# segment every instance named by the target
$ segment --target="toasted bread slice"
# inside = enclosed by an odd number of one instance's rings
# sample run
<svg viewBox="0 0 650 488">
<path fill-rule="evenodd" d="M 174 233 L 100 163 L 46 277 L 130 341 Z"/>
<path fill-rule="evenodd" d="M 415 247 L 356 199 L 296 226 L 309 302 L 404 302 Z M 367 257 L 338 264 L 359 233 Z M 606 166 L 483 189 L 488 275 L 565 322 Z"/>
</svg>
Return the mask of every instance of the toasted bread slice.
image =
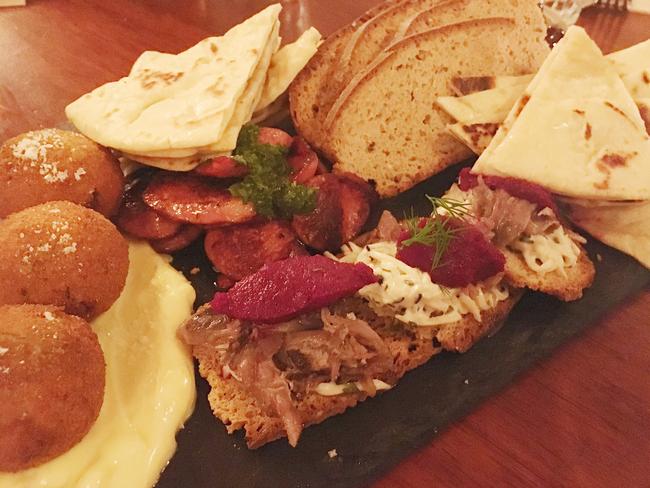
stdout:
<svg viewBox="0 0 650 488">
<path fill-rule="evenodd" d="M 362 34 L 351 50 L 350 46 L 354 43 L 349 42 L 341 57 L 335 80 L 337 98 L 347 83 L 364 70 L 385 49 L 390 47 L 407 36 L 412 35 L 445 25 L 475 19 L 494 17 L 509 17 L 516 20 L 517 28 L 524 36 L 534 31 L 541 40 L 545 34 L 545 28 L 537 2 L 526 0 L 511 2 L 504 2 L 500 0 L 425 0 L 413 0 L 404 2 L 376 16 L 365 24 Z M 541 42 L 522 46 L 522 49 L 528 49 L 530 58 L 541 64 L 549 51 L 548 44 Z M 336 113 L 330 108 L 324 125 L 328 127 Z M 327 101 L 323 105 L 332 107 L 338 105 Z"/>
<path fill-rule="evenodd" d="M 463 22 L 438 28 L 408 37 L 396 44 L 344 97 L 329 129 L 326 153 L 335 163 L 335 171 L 347 171 L 376 182 L 379 194 L 384 197 L 392 196 L 441 171 L 446 167 L 470 156 L 471 152 L 446 131 L 446 125 L 454 121 L 435 105 L 438 96 L 451 94 L 449 84 L 452 77 L 490 73 L 519 74 L 537 69 L 538 60 L 533 60 L 521 49 L 514 50 L 511 46 L 526 42 L 533 43 L 539 42 L 535 36 L 523 37 L 512 19 L 491 18 Z"/>
<path fill-rule="evenodd" d="M 564 273 L 558 270 L 543 274 L 538 273 L 528 267 L 522 255 L 518 252 L 507 249 L 501 249 L 506 257 L 505 271 L 506 279 L 510 285 L 519 288 L 526 288 L 552 295 L 564 301 L 572 301 L 581 298 L 584 290 L 592 285 L 595 275 L 595 268 L 586 251 L 583 247 L 579 246 L 581 252 L 575 265 L 564 269 Z"/>
<path fill-rule="evenodd" d="M 492 310 L 483 312 L 481 322 L 476 321 L 470 314 L 454 324 L 449 324 L 441 328 L 413 327 L 405 325 L 393 318 L 380 317 L 373 313 L 363 300 L 356 298 L 346 299 L 341 305 L 347 312 L 351 311 L 368 322 L 380 335 L 393 355 L 394 370 L 390 372 L 391 380 L 398 379 L 408 371 L 422 365 L 444 348 L 462 353 L 488 332 L 495 329 L 502 322 L 521 295 L 521 291 L 513 290 L 511 297 L 501 302 Z M 222 366 L 216 362 L 214 353 L 209 345 L 193 347 L 193 353 L 199 362 L 199 372 L 210 383 L 211 391 L 208 397 L 214 415 L 224 423 L 229 434 L 244 428 L 248 447 L 253 449 L 286 435 L 281 419 L 260 409 L 255 398 L 250 395 L 244 386 L 232 377 L 224 378 L 222 374 Z M 333 396 L 323 396 L 315 392 L 309 392 L 295 404 L 305 427 L 319 423 L 330 417 L 341 413 L 369 397 L 365 392 L 350 393 Z"/>
<path fill-rule="evenodd" d="M 446 324 L 442 326 L 435 336 L 445 350 L 460 352 L 465 352 L 475 344 L 482 337 L 498 329 L 506 318 L 512 309 L 523 295 L 524 291 L 511 288 L 510 295 L 507 299 L 500 302 L 492 309 L 482 312 L 480 322 L 470 315 L 464 317 L 461 321 L 451 324 Z"/>
<path fill-rule="evenodd" d="M 329 81 L 333 78 L 338 64 L 338 60 L 348 42 L 358 28 L 373 17 L 403 0 L 389 0 L 369 10 L 354 21 L 328 36 L 319 47 L 316 53 L 293 81 L 289 89 L 290 110 L 294 124 L 298 132 L 314 147 L 319 147 L 316 143 L 322 131 L 322 125 L 317 121 L 326 116 L 327 111 L 321 114 L 321 102 L 324 93 L 327 93 Z"/>
<path fill-rule="evenodd" d="M 328 82 L 326 91 L 321 92 L 320 102 L 319 122 L 323 127 L 327 125 L 327 116 L 338 97 L 352 79 L 361 72 L 387 47 L 403 37 L 405 32 L 412 20 L 418 16 L 423 9 L 439 9 L 448 4 L 464 4 L 473 0 L 407 0 L 395 4 L 391 7 L 382 11 L 362 24 L 349 39 L 341 53 L 334 75 Z M 326 138 L 322 136 L 314 142 L 320 147 Z M 456 16 L 460 13 L 461 9 L 455 9 Z"/>
</svg>

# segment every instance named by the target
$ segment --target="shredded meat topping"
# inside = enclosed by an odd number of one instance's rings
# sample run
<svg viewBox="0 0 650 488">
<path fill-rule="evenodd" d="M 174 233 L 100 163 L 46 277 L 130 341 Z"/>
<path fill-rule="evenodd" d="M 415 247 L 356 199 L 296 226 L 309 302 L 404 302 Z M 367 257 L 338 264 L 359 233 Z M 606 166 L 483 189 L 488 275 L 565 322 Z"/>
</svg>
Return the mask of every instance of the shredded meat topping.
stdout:
<svg viewBox="0 0 650 488">
<path fill-rule="evenodd" d="M 542 233 L 559 223 L 554 211 L 547 207 L 538 212 L 536 204 L 512 196 L 502 189 L 493 190 L 484 183 L 480 176 L 478 185 L 467 192 L 463 192 L 455 185 L 449 196 L 462 200 L 469 200 L 471 207 L 471 213 L 478 226 L 494 244 L 500 247 L 506 246 L 519 238 L 522 234 L 533 235 Z"/>
<path fill-rule="evenodd" d="M 392 360 L 388 348 L 380 336 L 364 321 L 352 315 L 344 316 L 332 313 L 326 308 L 283 323 L 270 326 L 232 319 L 224 315 L 213 313 L 209 307 L 203 307 L 179 330 L 179 335 L 184 342 L 193 347 L 210 347 L 216 354 L 215 358 L 221 366 L 223 377 L 231 376 L 240 382 L 257 400 L 262 409 L 282 419 L 289 441 L 294 446 L 297 442 L 304 424 L 294 402 L 315 388 L 319 383 L 332 381 L 337 383 L 358 382 L 366 394 L 374 395 L 376 391 L 373 379 L 390 375 Z"/>
</svg>

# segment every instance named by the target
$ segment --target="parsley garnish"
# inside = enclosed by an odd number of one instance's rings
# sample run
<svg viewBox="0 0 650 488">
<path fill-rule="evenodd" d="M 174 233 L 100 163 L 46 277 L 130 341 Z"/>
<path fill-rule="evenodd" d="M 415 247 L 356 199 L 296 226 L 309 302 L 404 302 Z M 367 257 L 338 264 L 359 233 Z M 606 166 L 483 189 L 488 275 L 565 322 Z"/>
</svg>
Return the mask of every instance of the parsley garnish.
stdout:
<svg viewBox="0 0 650 488">
<path fill-rule="evenodd" d="M 253 124 L 248 124 L 242 128 L 238 137 L 237 146 L 233 152 L 233 158 L 248 167 L 249 172 L 242 181 L 230 186 L 229 190 L 231 194 L 253 204 L 258 214 L 268 218 L 290 218 L 295 214 L 302 214 L 311 212 L 316 207 L 316 190 L 303 185 L 297 184 L 290 179 L 291 169 L 287 161 L 288 150 L 281 146 L 258 143 L 259 127 Z"/>
<path fill-rule="evenodd" d="M 406 219 L 406 225 L 411 237 L 402 241 L 401 245 L 407 247 L 415 244 L 419 244 L 435 248 L 431 269 L 439 267 L 451 241 L 462 228 L 450 226 L 448 217 L 462 220 L 471 215 L 468 203 L 446 197 L 434 197 L 427 195 L 427 199 L 431 202 L 433 208 L 431 214 L 423 221 L 421 217 L 416 217 L 412 210 L 410 217 Z M 438 214 L 438 209 L 443 209 L 447 215 Z"/>
</svg>

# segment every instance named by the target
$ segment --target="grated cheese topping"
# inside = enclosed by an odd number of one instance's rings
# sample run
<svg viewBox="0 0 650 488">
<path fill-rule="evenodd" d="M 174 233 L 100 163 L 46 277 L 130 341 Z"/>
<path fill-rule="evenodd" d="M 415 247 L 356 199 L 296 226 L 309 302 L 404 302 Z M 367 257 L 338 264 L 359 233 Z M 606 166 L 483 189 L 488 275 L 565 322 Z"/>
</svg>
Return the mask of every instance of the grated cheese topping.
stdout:
<svg viewBox="0 0 650 488">
<path fill-rule="evenodd" d="M 50 150 L 55 149 L 62 149 L 64 146 L 64 139 L 53 129 L 46 129 L 27 133 L 18 141 L 10 146 L 13 157 L 19 162 L 14 168 L 28 171 L 32 168 L 37 168 L 38 172 L 47 183 L 57 183 L 66 181 L 70 176 L 68 170 L 60 168 L 60 162 L 51 160 Z M 86 172 L 83 168 L 78 168 L 73 175 L 78 182 Z"/>
<path fill-rule="evenodd" d="M 558 226 L 550 232 L 536 235 L 523 235 L 508 246 L 513 250 L 521 253 L 528 267 L 535 272 L 541 274 L 549 273 L 557 270 L 566 277 L 566 269 L 576 264 L 581 252 L 580 248 L 568 234 L 562 226 Z"/>
<path fill-rule="evenodd" d="M 69 233 L 70 225 L 68 221 L 55 219 L 44 225 L 38 225 L 29 230 L 36 235 L 44 234 L 40 244 L 36 245 L 32 245 L 32 240 L 26 238 L 25 232 L 19 232 L 19 238 L 26 241 L 23 245 L 18 248 L 16 252 L 16 257 L 21 259 L 25 266 L 20 269 L 21 273 L 29 273 L 34 262 L 34 259 L 38 259 L 40 255 L 49 253 L 59 249 L 65 254 L 77 253 L 77 242 L 74 241 L 73 236 Z M 51 211 L 60 209 L 52 209 Z"/>
<path fill-rule="evenodd" d="M 509 297 L 509 291 L 500 274 L 481 283 L 461 288 L 446 288 L 432 282 L 429 274 L 410 266 L 396 258 L 397 247 L 395 242 L 379 242 L 362 247 L 350 242 L 343 247 L 343 256 L 339 261 L 353 263 L 363 263 L 372 268 L 375 274 L 381 277 L 380 283 L 371 284 L 358 291 L 359 295 L 367 299 L 374 311 L 380 314 L 388 309 L 402 322 L 422 326 L 432 326 L 456 322 L 469 313 L 477 320 L 481 321 L 481 312 L 495 307 L 497 303 Z"/>
</svg>

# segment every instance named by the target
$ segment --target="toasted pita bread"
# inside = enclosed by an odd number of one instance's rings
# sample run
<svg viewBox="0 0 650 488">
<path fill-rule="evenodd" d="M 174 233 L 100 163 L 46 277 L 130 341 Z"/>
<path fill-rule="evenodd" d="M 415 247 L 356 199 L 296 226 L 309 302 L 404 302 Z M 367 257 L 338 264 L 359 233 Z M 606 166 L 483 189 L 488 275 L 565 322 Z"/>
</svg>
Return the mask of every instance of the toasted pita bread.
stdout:
<svg viewBox="0 0 650 488">
<path fill-rule="evenodd" d="M 70 104 L 66 109 L 66 115 L 81 132 L 101 144 L 126 152 L 140 154 L 149 152 L 201 147 L 216 144 L 225 132 L 237 108 L 237 103 L 244 95 L 255 72 L 265 55 L 271 56 L 266 47 L 273 42 L 272 37 L 277 31 L 278 17 L 281 7 L 277 4 L 270 6 L 227 32 L 224 36 L 207 38 L 186 51 L 176 55 L 147 51 L 137 60 L 128 76 L 118 81 L 106 84 Z M 256 103 L 259 97 L 251 96 Z"/>
<path fill-rule="evenodd" d="M 446 125 L 448 132 L 474 152 L 476 155 L 480 155 L 485 150 L 500 127 L 500 123 L 485 122 L 475 122 L 466 124 L 459 123 L 451 124 Z"/>
<path fill-rule="evenodd" d="M 483 122 L 474 121 L 465 123 L 459 122 L 446 125 L 448 132 L 469 148 L 477 155 L 482 154 L 489 145 L 492 139 L 496 133 L 502 122 L 491 122 L 487 121 Z M 635 100 L 641 116 L 644 121 L 646 127 L 646 131 L 650 136 L 650 99 L 644 99 L 640 100 Z"/>
<path fill-rule="evenodd" d="M 572 27 L 557 45 L 511 111 L 504 123 L 474 166 L 474 172 L 522 178 L 539 184 L 558 194 L 580 198 L 621 199 L 650 199 L 650 168 L 638 154 L 645 154 L 645 144 L 648 139 L 639 111 L 620 78 L 582 28 Z"/>
<path fill-rule="evenodd" d="M 646 132 L 650 135 L 650 97 L 643 99 L 637 99 L 636 101 L 641 117 L 643 120 L 646 128 Z"/>
<path fill-rule="evenodd" d="M 260 100 L 255 108 L 255 112 L 258 113 L 266 108 L 279 98 L 287 89 L 293 80 L 315 53 L 321 40 L 321 35 L 317 29 L 311 27 L 300 36 L 295 42 L 285 45 L 272 56 L 265 83 Z"/>
<path fill-rule="evenodd" d="M 650 39 L 642 42 L 625 49 L 610 54 L 606 57 L 613 65 L 615 70 L 618 72 L 633 98 L 637 99 L 644 98 L 650 98 Z"/>
<path fill-rule="evenodd" d="M 256 107 L 261 99 L 271 60 L 272 55 L 276 52 L 280 44 L 279 31 L 280 25 L 278 20 L 275 24 L 268 43 L 264 46 L 264 51 L 252 76 L 249 80 L 243 94 L 237 101 L 233 115 L 224 132 L 217 142 L 209 146 L 212 151 L 217 152 L 227 152 L 235 149 L 238 136 L 242 126 L 250 120 Z"/>
<path fill-rule="evenodd" d="M 634 202 L 595 202 L 575 200 L 566 200 L 569 210 L 567 214 L 569 218 L 573 223 L 604 243 L 633 257 L 646 267 L 650 269 L 650 201 Z"/>
<path fill-rule="evenodd" d="M 465 124 L 484 123 L 501 123 L 505 118 L 532 79 L 534 75 L 524 75 L 516 77 L 505 76 L 459 77 L 452 79 L 451 86 L 456 97 L 441 97 L 437 98 L 437 104 L 459 123 Z M 612 65 L 621 78 L 631 95 L 638 103 L 645 97 L 650 98 L 650 39 L 625 49 L 610 54 L 605 57 Z"/>
</svg>

